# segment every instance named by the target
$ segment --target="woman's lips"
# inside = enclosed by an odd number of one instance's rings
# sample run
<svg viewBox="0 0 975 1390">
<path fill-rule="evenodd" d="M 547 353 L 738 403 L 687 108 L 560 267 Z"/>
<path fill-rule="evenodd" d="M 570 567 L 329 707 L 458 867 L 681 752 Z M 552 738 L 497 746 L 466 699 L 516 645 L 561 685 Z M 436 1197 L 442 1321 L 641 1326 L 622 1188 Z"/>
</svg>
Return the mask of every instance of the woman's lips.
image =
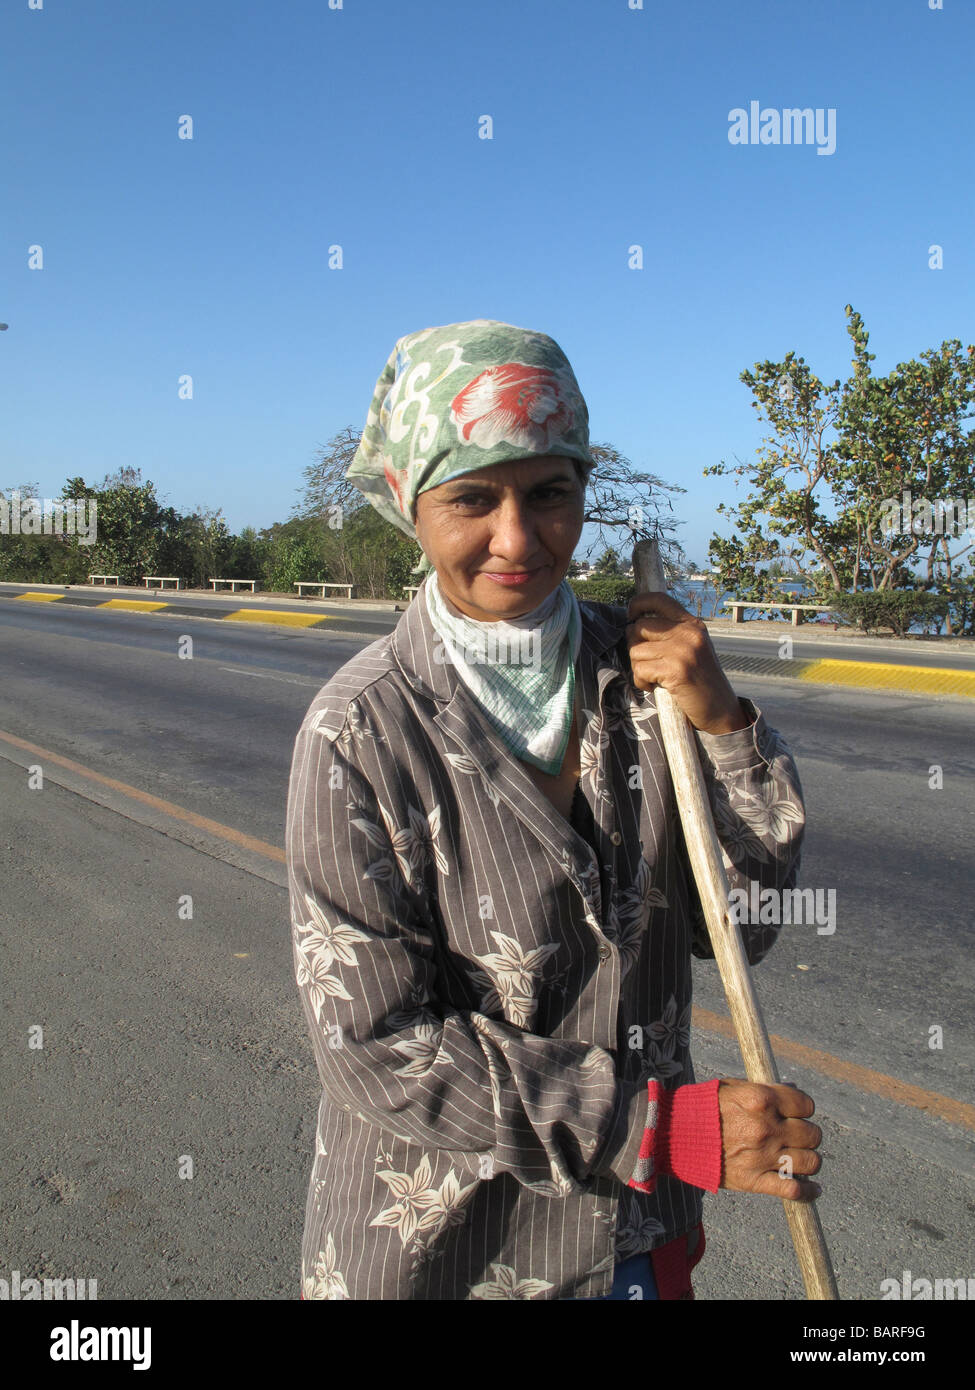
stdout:
<svg viewBox="0 0 975 1390">
<path fill-rule="evenodd" d="M 545 567 L 539 567 L 529 572 L 502 574 L 504 573 L 482 572 L 486 577 L 499 584 L 511 587 L 527 583 L 537 575 Z"/>
</svg>

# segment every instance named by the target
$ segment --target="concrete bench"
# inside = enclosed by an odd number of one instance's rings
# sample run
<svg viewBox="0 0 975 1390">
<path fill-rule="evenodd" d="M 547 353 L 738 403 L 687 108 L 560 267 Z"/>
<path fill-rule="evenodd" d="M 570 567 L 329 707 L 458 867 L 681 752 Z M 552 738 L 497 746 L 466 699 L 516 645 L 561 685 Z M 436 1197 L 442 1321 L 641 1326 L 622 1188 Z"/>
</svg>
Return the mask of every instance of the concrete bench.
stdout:
<svg viewBox="0 0 975 1390">
<path fill-rule="evenodd" d="M 88 582 L 93 585 L 97 585 L 98 581 L 102 581 L 102 584 L 106 586 L 112 582 L 116 587 L 119 585 L 119 576 L 115 575 L 108 575 L 88 574 Z"/>
<path fill-rule="evenodd" d="M 143 583 L 147 588 L 156 587 L 164 588 L 169 584 L 174 585 L 178 591 L 183 585 L 182 578 L 171 576 L 164 577 L 160 576 L 143 576 Z"/>
<path fill-rule="evenodd" d="M 299 597 L 304 597 L 302 590 L 308 588 L 321 590 L 320 597 L 325 598 L 325 589 L 346 589 L 346 597 L 351 600 L 353 596 L 354 585 L 335 582 L 311 581 L 295 582 Z"/>
<path fill-rule="evenodd" d="M 412 601 L 418 591 L 420 585 L 414 586 L 403 586 L 403 592 L 407 595 L 409 600 Z"/>
<path fill-rule="evenodd" d="M 761 611 L 773 610 L 791 613 L 791 625 L 797 627 L 802 622 L 801 612 L 834 613 L 835 609 L 829 605 L 813 604 L 782 603 L 753 601 L 724 600 L 723 607 L 732 609 L 732 623 L 737 624 L 744 622 L 743 613 L 746 608 Z"/>
<path fill-rule="evenodd" d="M 237 586 L 249 586 L 251 592 L 257 592 L 256 587 L 259 581 L 244 579 L 213 578 L 209 582 L 216 593 L 218 586 L 227 585 L 231 586 L 231 592 L 236 592 Z"/>
</svg>

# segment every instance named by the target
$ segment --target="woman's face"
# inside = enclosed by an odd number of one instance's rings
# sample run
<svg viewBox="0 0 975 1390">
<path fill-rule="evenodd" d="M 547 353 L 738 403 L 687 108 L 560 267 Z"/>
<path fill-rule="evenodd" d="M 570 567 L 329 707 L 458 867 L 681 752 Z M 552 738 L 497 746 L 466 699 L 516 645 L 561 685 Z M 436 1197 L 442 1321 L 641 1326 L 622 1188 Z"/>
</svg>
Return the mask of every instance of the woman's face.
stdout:
<svg viewBox="0 0 975 1390">
<path fill-rule="evenodd" d="M 493 465 L 451 480 L 417 495 L 415 531 L 423 549 L 437 573 L 440 589 L 464 615 L 481 622 L 495 622 L 522 616 L 538 606 L 562 582 L 581 534 L 584 518 L 584 488 L 572 459 L 551 454 Z M 518 585 L 504 585 L 488 577 L 489 573 L 510 574 L 531 571 L 531 577 Z"/>
</svg>

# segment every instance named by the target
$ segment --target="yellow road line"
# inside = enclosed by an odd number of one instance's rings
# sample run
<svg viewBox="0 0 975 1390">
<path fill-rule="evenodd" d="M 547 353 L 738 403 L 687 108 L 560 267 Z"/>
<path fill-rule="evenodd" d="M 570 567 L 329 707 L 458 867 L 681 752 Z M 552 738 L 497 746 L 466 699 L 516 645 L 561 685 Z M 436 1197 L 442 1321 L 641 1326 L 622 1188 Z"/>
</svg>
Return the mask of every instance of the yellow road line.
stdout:
<svg viewBox="0 0 975 1390">
<path fill-rule="evenodd" d="M 55 594 L 36 592 L 27 592 L 14 596 L 18 600 L 24 600 L 42 602 L 58 601 L 66 596 L 63 594 Z"/>
<path fill-rule="evenodd" d="M 108 609 L 128 611 L 153 612 L 171 606 L 167 603 L 159 601 L 113 599 L 93 606 L 101 610 Z"/>
<path fill-rule="evenodd" d="M 330 615 L 291 612 L 276 610 L 246 610 L 236 610 L 225 615 L 224 621 L 233 621 L 256 622 L 304 627 L 311 626 L 327 619 Z"/>
<path fill-rule="evenodd" d="M 818 659 L 809 662 L 801 671 L 797 671 L 797 678 L 801 681 L 866 688 L 907 690 L 939 694 L 957 694 L 975 698 L 975 672 L 954 669 L 827 659 Z"/>
<path fill-rule="evenodd" d="M 116 779 L 101 774 L 77 762 L 1 730 L 0 739 L 15 747 L 121 793 L 143 804 L 243 848 L 262 855 L 278 863 L 285 863 L 285 851 L 276 846 L 188 810 Z"/>
</svg>

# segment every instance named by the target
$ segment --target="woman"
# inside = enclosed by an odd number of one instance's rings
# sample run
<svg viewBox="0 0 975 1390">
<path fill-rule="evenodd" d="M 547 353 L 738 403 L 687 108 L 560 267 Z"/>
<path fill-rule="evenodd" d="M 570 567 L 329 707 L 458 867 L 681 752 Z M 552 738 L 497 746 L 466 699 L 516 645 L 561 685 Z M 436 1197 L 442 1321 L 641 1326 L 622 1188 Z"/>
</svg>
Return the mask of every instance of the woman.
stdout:
<svg viewBox="0 0 975 1390">
<path fill-rule="evenodd" d="M 702 1191 L 723 1187 L 812 1201 L 820 1138 L 810 1098 L 793 1088 L 726 1080 L 696 1084 L 690 1058 L 691 955 L 712 956 L 692 887 L 650 689 L 669 688 L 693 724 L 733 886 L 793 887 L 804 820 L 800 784 L 789 752 L 752 703 L 734 696 L 702 625 L 666 595 L 637 595 L 628 607 L 578 602 L 564 578 L 583 525 L 589 455 L 588 412 L 567 359 L 552 338 L 493 320 L 431 328 L 400 339 L 382 372 L 349 477 L 385 517 L 421 543 L 426 578 L 396 628 L 341 668 L 312 701 L 297 738 L 290 782 L 287 843 L 296 976 L 323 1088 L 301 1254 L 306 1299 L 692 1298 L 689 1271 L 703 1253 Z M 742 925 L 751 962 L 768 952 L 778 928 Z"/>
</svg>

